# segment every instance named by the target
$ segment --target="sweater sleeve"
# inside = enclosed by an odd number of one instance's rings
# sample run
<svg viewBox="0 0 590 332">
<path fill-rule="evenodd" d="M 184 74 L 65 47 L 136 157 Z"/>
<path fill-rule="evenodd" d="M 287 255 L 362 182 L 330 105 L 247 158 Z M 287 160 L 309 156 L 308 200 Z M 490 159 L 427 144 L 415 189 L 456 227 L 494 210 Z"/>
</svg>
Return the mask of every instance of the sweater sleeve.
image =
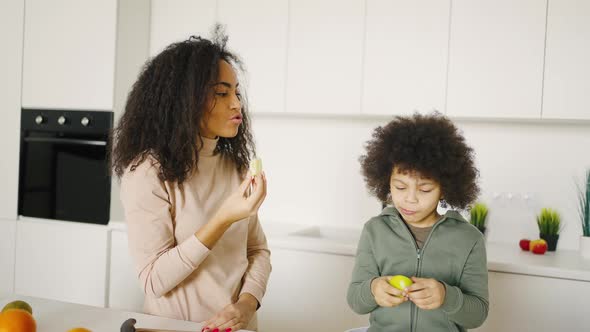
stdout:
<svg viewBox="0 0 590 332">
<path fill-rule="evenodd" d="M 360 237 L 351 280 L 347 294 L 347 300 L 350 307 L 353 311 L 359 314 L 366 314 L 371 312 L 378 307 L 371 291 L 371 283 L 374 278 L 379 277 L 379 269 L 373 254 L 371 239 L 366 224 Z"/>
<path fill-rule="evenodd" d="M 178 285 L 197 268 L 202 261 L 208 256 L 210 250 L 201 243 L 196 236 L 191 236 L 181 243 L 175 241 L 171 211 L 172 206 L 164 183 L 158 177 L 156 168 L 149 159 L 136 167 L 134 171 L 127 170 L 122 178 L 121 187 L 121 199 L 125 212 L 130 253 L 135 264 L 141 286 L 145 294 L 159 298 L 163 296 Z"/>
<path fill-rule="evenodd" d="M 445 283 L 446 293 L 444 301 L 441 309 L 448 315 L 449 319 L 457 324 L 469 329 L 476 328 L 482 325 L 487 317 L 489 308 L 488 280 L 487 259 L 483 236 L 476 243 L 468 257 L 463 269 L 462 275 L 458 286 L 452 286 Z"/>
<path fill-rule="evenodd" d="M 250 217 L 249 224 L 247 250 L 247 256 L 249 264 L 247 269 L 243 278 L 243 283 L 240 295 L 244 293 L 248 293 L 254 296 L 257 300 L 260 306 L 263 297 L 265 293 L 268 280 L 272 269 L 270 261 L 270 252 L 268 248 L 266 238 L 257 216 Z"/>
</svg>

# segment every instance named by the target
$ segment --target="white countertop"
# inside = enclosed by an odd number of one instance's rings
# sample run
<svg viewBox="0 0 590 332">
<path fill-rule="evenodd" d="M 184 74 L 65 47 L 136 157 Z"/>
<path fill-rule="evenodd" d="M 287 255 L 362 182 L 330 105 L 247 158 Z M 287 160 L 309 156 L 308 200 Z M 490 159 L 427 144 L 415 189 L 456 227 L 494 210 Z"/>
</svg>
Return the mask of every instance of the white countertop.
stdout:
<svg viewBox="0 0 590 332">
<path fill-rule="evenodd" d="M 526 251 L 522 251 L 517 242 L 513 245 L 502 243 L 487 243 L 486 245 L 488 260 L 488 271 L 512 273 L 575 280 L 590 282 L 590 260 L 585 259 L 575 250 L 563 250 L 559 249 L 554 252 L 547 252 L 543 255 L 536 255 Z"/>
<path fill-rule="evenodd" d="M 559 249 L 555 252 L 548 252 L 544 255 L 536 255 L 521 250 L 517 243 L 512 244 L 504 243 L 495 243 L 487 242 L 486 246 L 488 257 L 488 267 L 489 271 L 531 275 L 585 281 L 590 282 L 590 260 L 583 259 L 577 250 L 565 250 Z M 357 246 L 361 231 L 361 227 L 347 227 L 327 225 L 312 225 L 290 224 L 266 221 L 262 223 L 270 248 L 285 249 L 349 256 L 355 256 Z M 115 222 L 113 229 L 125 230 L 125 222 Z"/>
<path fill-rule="evenodd" d="M 33 310 L 33 315 L 36 321 L 37 327 L 37 331 L 46 332 L 65 332 L 75 327 L 83 327 L 95 332 L 111 332 L 120 331 L 121 324 L 129 318 L 135 318 L 137 321 L 135 328 L 141 328 L 162 329 L 194 332 L 202 330 L 202 325 L 199 323 L 170 319 L 143 314 L 69 303 L 52 300 L 17 295 L 15 294 L 0 294 L 0 307 L 14 300 L 23 300 L 30 304 Z M 239 330 L 242 332 L 249 332 L 245 330 Z"/>
</svg>

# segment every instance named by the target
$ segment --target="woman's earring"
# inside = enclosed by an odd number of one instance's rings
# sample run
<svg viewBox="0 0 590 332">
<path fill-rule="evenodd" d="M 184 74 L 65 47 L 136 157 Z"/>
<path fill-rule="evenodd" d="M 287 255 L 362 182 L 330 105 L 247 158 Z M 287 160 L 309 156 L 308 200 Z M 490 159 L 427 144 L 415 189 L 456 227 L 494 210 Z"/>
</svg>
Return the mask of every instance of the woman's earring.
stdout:
<svg viewBox="0 0 590 332">
<path fill-rule="evenodd" d="M 448 206 L 447 202 L 445 201 L 447 200 L 441 199 L 440 200 L 440 204 L 441 208 L 446 209 Z"/>
</svg>

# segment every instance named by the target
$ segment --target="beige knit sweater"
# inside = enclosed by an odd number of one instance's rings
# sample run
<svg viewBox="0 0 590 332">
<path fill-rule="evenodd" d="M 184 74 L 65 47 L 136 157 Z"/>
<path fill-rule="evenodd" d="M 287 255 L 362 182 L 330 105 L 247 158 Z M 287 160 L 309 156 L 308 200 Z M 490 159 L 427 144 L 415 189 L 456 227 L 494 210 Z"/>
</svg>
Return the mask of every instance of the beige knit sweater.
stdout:
<svg viewBox="0 0 590 332">
<path fill-rule="evenodd" d="M 238 188 L 241 178 L 234 164 L 229 159 L 213 153 L 218 140 L 203 138 L 204 144 L 199 155 L 198 170 L 182 186 L 158 179 L 157 164 L 154 159 L 148 159 L 132 170 L 128 169 L 122 177 L 121 194 L 128 229 L 129 249 L 134 262 L 140 283 L 145 294 L 144 311 L 149 314 L 178 319 L 200 322 L 208 319 L 229 304 L 234 303 L 241 293 L 251 293 L 261 304 L 271 270 L 270 255 L 264 233 L 256 217 L 247 218 L 233 224 L 210 251 L 197 238 L 194 233 L 210 220 L 225 198 Z M 255 331 L 257 323 L 255 316 L 247 328 Z"/>
</svg>

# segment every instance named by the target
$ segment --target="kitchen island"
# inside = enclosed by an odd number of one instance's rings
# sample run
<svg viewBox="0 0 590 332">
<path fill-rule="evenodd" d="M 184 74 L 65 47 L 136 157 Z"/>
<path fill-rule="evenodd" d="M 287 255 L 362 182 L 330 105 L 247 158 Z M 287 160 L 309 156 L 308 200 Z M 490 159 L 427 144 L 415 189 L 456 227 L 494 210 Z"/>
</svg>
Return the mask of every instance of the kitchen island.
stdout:
<svg viewBox="0 0 590 332">
<path fill-rule="evenodd" d="M 83 327 L 95 332 L 118 332 L 122 323 L 129 318 L 133 318 L 137 320 L 136 328 L 144 328 L 180 331 L 201 331 L 203 325 L 198 323 L 165 318 L 133 312 L 102 308 L 33 297 L 23 296 L 11 293 L 0 294 L 0 308 L 11 301 L 22 300 L 30 304 L 33 309 L 33 315 L 37 324 L 37 331 L 44 332 L 66 332 L 75 327 Z M 242 332 L 250 332 L 245 330 L 239 330 Z"/>
</svg>

